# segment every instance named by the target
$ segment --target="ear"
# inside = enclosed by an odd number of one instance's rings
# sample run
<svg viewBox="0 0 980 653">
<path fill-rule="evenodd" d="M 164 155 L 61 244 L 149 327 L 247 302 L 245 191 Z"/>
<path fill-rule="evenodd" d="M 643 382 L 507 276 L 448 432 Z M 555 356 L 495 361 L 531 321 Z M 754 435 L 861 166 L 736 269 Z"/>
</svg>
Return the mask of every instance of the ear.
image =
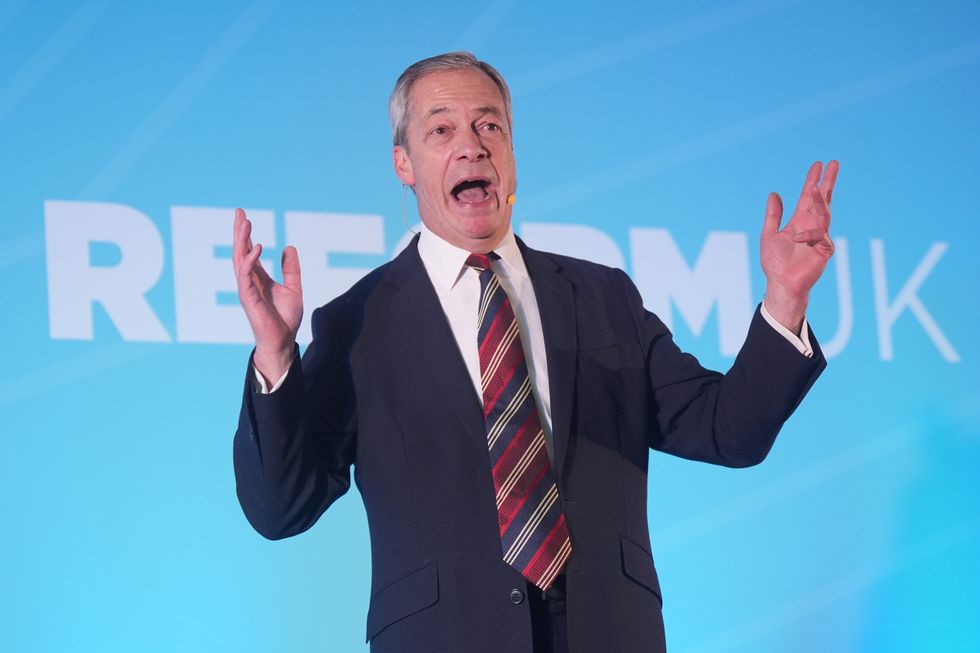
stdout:
<svg viewBox="0 0 980 653">
<path fill-rule="evenodd" d="M 415 182 L 411 161 L 406 150 L 403 146 L 399 145 L 393 147 L 393 162 L 396 173 L 402 183 L 413 187 Z"/>
</svg>

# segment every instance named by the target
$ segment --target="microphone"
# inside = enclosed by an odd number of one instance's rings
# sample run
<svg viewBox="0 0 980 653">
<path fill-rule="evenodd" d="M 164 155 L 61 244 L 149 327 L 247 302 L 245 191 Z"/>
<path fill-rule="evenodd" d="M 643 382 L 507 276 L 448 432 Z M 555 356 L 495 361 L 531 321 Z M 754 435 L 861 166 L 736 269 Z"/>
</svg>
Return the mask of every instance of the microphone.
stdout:
<svg viewBox="0 0 980 653">
<path fill-rule="evenodd" d="M 516 203 L 516 194 L 514 193 L 510 193 L 506 198 L 506 202 L 508 205 L 512 205 Z"/>
</svg>

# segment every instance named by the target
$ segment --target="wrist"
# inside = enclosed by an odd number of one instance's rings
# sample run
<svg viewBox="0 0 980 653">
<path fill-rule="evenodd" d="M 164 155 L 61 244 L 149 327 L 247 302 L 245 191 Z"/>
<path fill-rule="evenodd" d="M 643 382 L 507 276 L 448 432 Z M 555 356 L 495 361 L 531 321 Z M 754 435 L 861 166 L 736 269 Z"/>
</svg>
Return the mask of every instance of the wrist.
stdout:
<svg viewBox="0 0 980 653">
<path fill-rule="evenodd" d="M 286 373 L 291 365 L 295 352 L 295 345 L 286 348 L 280 347 L 264 347 L 257 344 L 253 357 L 253 364 L 255 368 L 262 376 L 268 385 L 272 385 Z"/>
<path fill-rule="evenodd" d="M 808 294 L 801 295 L 784 290 L 780 287 L 771 285 L 767 287 L 764 301 L 766 309 L 773 318 L 793 333 L 800 334 L 808 302 Z"/>
</svg>

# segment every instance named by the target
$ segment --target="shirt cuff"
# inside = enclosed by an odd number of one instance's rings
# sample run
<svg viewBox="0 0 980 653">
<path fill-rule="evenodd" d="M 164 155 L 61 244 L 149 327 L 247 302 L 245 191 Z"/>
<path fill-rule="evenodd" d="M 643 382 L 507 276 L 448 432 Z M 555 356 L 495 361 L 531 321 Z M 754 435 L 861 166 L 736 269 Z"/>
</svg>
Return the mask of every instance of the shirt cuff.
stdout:
<svg viewBox="0 0 980 653">
<path fill-rule="evenodd" d="M 768 311 L 763 300 L 761 307 L 761 314 L 768 324 L 771 326 L 797 349 L 801 354 L 809 358 L 813 357 L 813 350 L 811 344 L 807 318 L 804 316 L 800 333 L 798 336 L 788 329 L 773 317 Z"/>
<path fill-rule="evenodd" d="M 270 389 L 267 386 L 267 384 L 263 376 L 253 364 L 253 370 L 255 378 L 257 382 L 260 394 L 271 394 L 281 387 L 289 372 L 288 369 Z"/>
</svg>

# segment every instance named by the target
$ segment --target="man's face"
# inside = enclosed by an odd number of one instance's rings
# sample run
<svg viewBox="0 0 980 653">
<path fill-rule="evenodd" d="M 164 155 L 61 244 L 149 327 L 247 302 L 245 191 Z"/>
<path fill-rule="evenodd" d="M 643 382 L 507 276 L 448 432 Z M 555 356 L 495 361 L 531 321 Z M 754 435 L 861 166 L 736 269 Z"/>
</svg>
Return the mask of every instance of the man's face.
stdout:
<svg viewBox="0 0 980 653">
<path fill-rule="evenodd" d="M 510 226 L 511 208 L 506 199 L 516 188 L 516 172 L 510 131 L 503 98 L 498 88 L 487 75 L 477 70 L 453 70 L 429 73 L 415 81 L 410 92 L 406 140 L 407 146 L 395 146 L 393 155 L 396 172 L 403 183 L 414 186 L 421 219 L 428 229 L 445 240 L 468 251 L 485 253 L 497 245 Z"/>
</svg>

